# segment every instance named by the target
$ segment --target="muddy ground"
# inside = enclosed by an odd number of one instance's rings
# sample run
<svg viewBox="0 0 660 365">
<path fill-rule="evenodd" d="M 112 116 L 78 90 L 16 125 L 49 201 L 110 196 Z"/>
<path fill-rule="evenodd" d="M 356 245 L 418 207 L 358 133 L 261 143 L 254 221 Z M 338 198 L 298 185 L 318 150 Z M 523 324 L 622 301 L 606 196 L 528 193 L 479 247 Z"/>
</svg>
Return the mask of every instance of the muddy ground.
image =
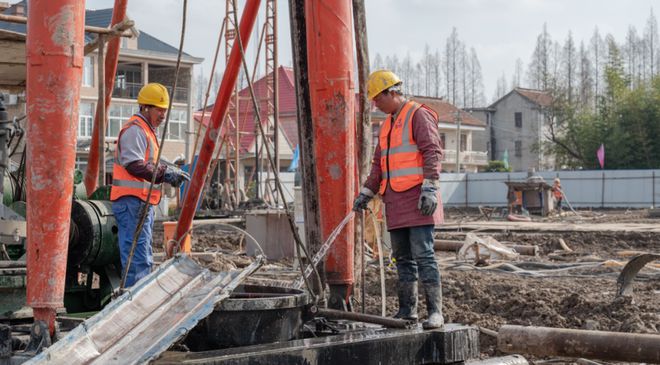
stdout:
<svg viewBox="0 0 660 365">
<path fill-rule="evenodd" d="M 629 251 L 660 252 L 660 242 L 657 234 L 646 233 L 566 232 L 562 233 L 515 233 L 492 235 L 498 240 L 512 243 L 539 246 L 540 256 L 522 256 L 513 264 L 534 263 L 557 265 L 572 263 L 593 263 L 579 269 L 559 271 L 555 270 L 518 274 L 487 267 L 457 263 L 454 252 L 437 253 L 441 268 L 443 291 L 443 308 L 446 321 L 474 325 L 497 331 L 503 324 L 526 325 L 656 334 L 660 332 L 660 269 L 657 261 L 653 267 L 643 270 L 634 285 L 634 297 L 616 298 L 616 280 L 621 268 L 631 257 Z M 216 269 L 239 267 L 250 261 L 241 255 L 243 241 L 240 234 L 205 228 L 194 235 L 193 251 L 216 251 L 225 253 L 221 263 L 207 262 L 207 266 Z M 583 213 L 582 223 L 599 222 L 633 222 L 660 223 L 660 219 L 649 219 L 644 211 L 600 211 Z M 374 263 L 366 268 L 366 313 L 380 314 L 381 303 L 379 269 Z M 397 310 L 396 287 L 397 276 L 395 266 L 390 264 L 385 269 L 387 296 L 387 314 L 392 315 Z M 475 221 L 478 217 L 478 211 L 447 210 L 446 217 L 448 221 Z M 482 334 L 480 338 L 483 357 L 501 355 L 497 350 L 495 338 Z M 561 236 L 573 252 L 562 251 L 558 241 Z M 422 293 L 420 293 L 420 315 L 425 318 L 425 307 Z M 545 221 L 575 221 L 569 217 L 554 217 Z M 436 233 L 438 239 L 457 238 L 443 233 Z M 358 285 L 356 307 L 360 310 L 361 304 Z M 156 228 L 155 242 L 161 239 Z"/>
</svg>

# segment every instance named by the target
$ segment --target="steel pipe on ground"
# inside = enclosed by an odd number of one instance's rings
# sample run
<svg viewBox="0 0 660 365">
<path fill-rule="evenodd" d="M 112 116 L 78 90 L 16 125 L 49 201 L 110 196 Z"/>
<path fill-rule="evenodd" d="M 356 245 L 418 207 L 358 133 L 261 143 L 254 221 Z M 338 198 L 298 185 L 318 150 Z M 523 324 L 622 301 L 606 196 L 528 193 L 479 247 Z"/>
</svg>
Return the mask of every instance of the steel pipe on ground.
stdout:
<svg viewBox="0 0 660 365">
<path fill-rule="evenodd" d="M 463 245 L 465 241 L 455 240 L 434 240 L 434 249 L 437 251 L 455 252 L 459 250 Z M 534 245 L 506 245 L 513 249 L 517 252 L 522 255 L 532 256 L 536 256 L 539 254 L 539 250 L 538 246 Z"/>
<path fill-rule="evenodd" d="M 416 326 L 416 322 L 408 320 L 398 319 L 366 314 L 345 311 L 313 307 L 310 310 L 312 314 L 332 319 L 339 319 L 350 320 L 381 325 L 386 327 L 395 328 L 401 328 L 408 329 Z"/>
<path fill-rule="evenodd" d="M 555 356 L 632 362 L 660 363 L 660 335 L 611 332 L 541 327 L 530 327 L 510 325 L 503 325 L 498 332 L 498 349 L 506 353 L 519 353 L 540 356 Z"/>
</svg>

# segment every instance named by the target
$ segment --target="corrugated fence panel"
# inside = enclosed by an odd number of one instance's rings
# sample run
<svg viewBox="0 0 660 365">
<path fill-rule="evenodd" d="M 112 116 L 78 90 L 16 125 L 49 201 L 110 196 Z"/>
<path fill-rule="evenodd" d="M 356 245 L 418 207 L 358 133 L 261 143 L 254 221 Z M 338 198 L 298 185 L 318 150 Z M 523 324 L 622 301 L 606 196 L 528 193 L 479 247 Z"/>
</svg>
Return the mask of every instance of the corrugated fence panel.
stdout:
<svg viewBox="0 0 660 365">
<path fill-rule="evenodd" d="M 574 207 L 637 208 L 653 207 L 660 198 L 660 170 L 594 170 L 592 171 L 548 171 L 538 173 L 551 185 L 555 177 L 561 178 L 563 190 L 568 200 Z M 441 174 L 441 192 L 444 204 L 448 206 L 462 207 L 493 206 L 507 206 L 505 181 L 524 181 L 527 177 L 527 173 L 519 172 L 517 173 L 449 173 Z"/>
</svg>

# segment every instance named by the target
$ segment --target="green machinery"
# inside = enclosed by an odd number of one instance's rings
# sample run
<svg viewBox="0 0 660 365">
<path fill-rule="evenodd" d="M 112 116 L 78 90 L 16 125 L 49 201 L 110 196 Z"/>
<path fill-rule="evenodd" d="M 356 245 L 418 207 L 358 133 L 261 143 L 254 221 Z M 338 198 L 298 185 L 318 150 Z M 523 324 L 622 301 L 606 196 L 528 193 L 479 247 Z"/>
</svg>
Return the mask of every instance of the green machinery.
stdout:
<svg viewBox="0 0 660 365">
<path fill-rule="evenodd" d="M 121 269 L 117 239 L 118 229 L 111 208 L 111 202 L 106 200 L 79 200 L 73 200 L 65 288 L 64 305 L 68 314 L 97 311 L 110 301 L 113 290 L 119 286 Z M 11 244 L 4 243 L 10 260 L 0 260 L 0 319 L 14 319 L 30 317 L 32 313 L 25 307 L 26 274 L 25 259 L 25 239 L 21 238 Z M 19 214 L 25 212 L 23 201 L 11 205 Z"/>
<path fill-rule="evenodd" d="M 72 211 L 65 289 L 64 303 L 67 313 L 80 313 L 99 310 L 109 301 L 114 288 L 119 286 L 121 269 L 117 238 L 118 230 L 109 199 L 109 187 L 105 186 L 97 189 L 88 201 L 82 180 L 82 173 L 76 169 L 74 176 L 74 199 L 72 203 Z M 0 175 L 3 179 L 0 189 L 0 195 L 3 199 L 0 205 L 0 319 L 28 318 L 32 316 L 30 308 L 25 308 L 27 272 L 25 255 L 26 249 L 25 161 L 25 149 L 19 164 L 11 159 L 20 146 L 24 132 L 20 122 L 26 116 L 10 118 L 5 108 L 0 94 Z"/>
</svg>

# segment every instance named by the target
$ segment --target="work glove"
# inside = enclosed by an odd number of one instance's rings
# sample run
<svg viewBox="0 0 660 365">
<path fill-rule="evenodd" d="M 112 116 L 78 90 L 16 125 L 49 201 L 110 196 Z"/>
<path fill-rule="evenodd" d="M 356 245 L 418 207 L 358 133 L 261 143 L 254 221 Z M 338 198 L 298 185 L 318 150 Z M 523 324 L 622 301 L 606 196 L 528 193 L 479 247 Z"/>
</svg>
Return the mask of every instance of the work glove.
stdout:
<svg viewBox="0 0 660 365">
<path fill-rule="evenodd" d="M 363 210 L 367 208 L 367 205 L 369 201 L 373 198 L 374 194 L 371 190 L 365 187 L 363 187 L 360 192 L 360 193 L 355 199 L 353 205 L 353 211 L 357 212 L 361 212 Z"/>
<path fill-rule="evenodd" d="M 421 192 L 418 204 L 418 208 L 421 212 L 422 215 L 429 216 L 433 214 L 437 208 L 438 202 L 437 191 L 439 187 L 439 180 L 424 179 L 421 189 Z"/>
<path fill-rule="evenodd" d="M 182 170 L 172 166 L 168 165 L 166 170 L 163 176 L 163 181 L 169 184 L 174 187 L 178 187 L 185 181 L 190 181 L 190 175 L 186 172 Z"/>
</svg>

